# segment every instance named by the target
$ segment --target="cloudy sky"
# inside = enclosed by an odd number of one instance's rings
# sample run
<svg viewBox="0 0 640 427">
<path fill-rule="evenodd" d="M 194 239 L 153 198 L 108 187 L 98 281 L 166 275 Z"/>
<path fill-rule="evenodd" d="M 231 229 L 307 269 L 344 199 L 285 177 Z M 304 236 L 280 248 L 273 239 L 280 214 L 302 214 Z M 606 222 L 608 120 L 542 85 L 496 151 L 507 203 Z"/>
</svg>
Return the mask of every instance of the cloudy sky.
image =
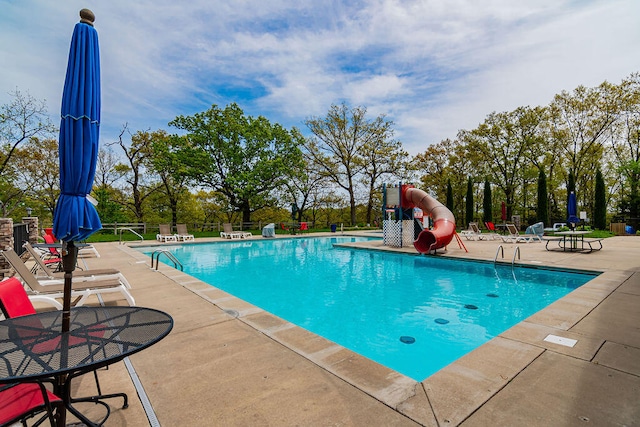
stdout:
<svg viewBox="0 0 640 427">
<path fill-rule="evenodd" d="M 395 122 L 396 136 L 412 155 L 423 151 L 430 144 L 456 137 L 458 129 L 474 129 L 491 111 L 510 111 L 520 106 L 547 105 L 555 94 L 582 85 L 594 87 L 606 80 L 615 84 L 640 69 L 640 0 L 385 0 L 193 0 L 187 3 L 173 0 L 93 1 L 0 0 L 0 105 L 8 103 L 15 88 L 47 102 L 49 114 L 57 124 L 70 40 L 81 7 L 93 9 L 100 40 L 102 75 L 102 114 L 101 143 L 114 142 L 125 122 L 131 131 L 164 129 L 175 132 L 166 124 L 178 115 L 188 115 L 208 109 L 213 104 L 238 103 L 246 113 L 307 132 L 304 119 L 325 115 L 331 105 L 345 102 L 350 106 L 366 106 L 371 119 L 382 113 Z"/>
</svg>

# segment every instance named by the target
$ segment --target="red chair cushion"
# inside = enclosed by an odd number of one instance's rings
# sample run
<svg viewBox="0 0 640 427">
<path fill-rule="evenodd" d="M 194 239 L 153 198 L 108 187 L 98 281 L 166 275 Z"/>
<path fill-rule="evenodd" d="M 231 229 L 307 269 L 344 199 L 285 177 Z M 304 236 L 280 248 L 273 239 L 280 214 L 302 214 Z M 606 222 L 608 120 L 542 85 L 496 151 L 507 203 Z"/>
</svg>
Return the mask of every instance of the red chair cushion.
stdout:
<svg viewBox="0 0 640 427">
<path fill-rule="evenodd" d="M 45 401 L 40 386 L 34 383 L 22 383 L 0 391 L 0 424 L 4 425 L 9 422 L 18 420 L 27 415 L 40 409 L 45 407 Z M 61 399 L 47 390 L 46 392 L 50 403 L 60 403 Z"/>
<path fill-rule="evenodd" d="M 17 317 L 26 315 L 35 314 L 36 312 L 21 282 L 16 277 L 12 277 L 0 282 L 0 303 L 3 313 L 9 318 Z"/>
</svg>

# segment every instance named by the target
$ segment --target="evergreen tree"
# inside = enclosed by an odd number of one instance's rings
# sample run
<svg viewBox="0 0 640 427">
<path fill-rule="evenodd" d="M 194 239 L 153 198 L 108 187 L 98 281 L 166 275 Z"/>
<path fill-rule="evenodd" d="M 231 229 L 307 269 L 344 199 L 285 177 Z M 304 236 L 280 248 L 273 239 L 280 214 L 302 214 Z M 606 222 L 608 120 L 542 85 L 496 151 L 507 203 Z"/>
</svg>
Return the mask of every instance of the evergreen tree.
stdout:
<svg viewBox="0 0 640 427">
<path fill-rule="evenodd" d="M 484 187 L 483 210 L 483 222 L 493 222 L 492 215 L 492 198 L 491 187 L 489 181 L 485 179 Z"/>
<path fill-rule="evenodd" d="M 454 209 L 453 191 L 450 179 L 448 179 L 447 182 L 446 202 L 446 206 L 452 213 Z"/>
<path fill-rule="evenodd" d="M 467 223 L 472 222 L 474 217 L 474 211 L 473 188 L 473 181 L 471 177 L 468 177 L 467 188 L 465 203 L 465 209 L 466 207 L 465 214 Z"/>
<path fill-rule="evenodd" d="M 594 227 L 597 229 L 602 230 L 606 229 L 606 216 L 607 212 L 606 205 L 606 201 L 605 182 L 599 167 L 596 172 L 595 183 L 595 193 L 593 221 Z"/>
<path fill-rule="evenodd" d="M 549 225 L 548 192 L 547 194 L 547 182 L 546 175 L 543 170 L 540 170 L 538 178 L 537 186 L 537 204 L 536 217 L 538 222 L 542 222 L 546 225 Z"/>
</svg>

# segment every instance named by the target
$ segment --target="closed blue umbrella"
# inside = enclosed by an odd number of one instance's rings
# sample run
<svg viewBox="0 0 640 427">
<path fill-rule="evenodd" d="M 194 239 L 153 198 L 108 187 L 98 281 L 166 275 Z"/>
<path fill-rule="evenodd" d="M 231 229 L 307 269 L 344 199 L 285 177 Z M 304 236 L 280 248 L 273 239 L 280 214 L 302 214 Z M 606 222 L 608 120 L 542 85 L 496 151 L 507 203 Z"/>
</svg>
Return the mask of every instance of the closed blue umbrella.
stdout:
<svg viewBox="0 0 640 427">
<path fill-rule="evenodd" d="M 581 220 L 577 216 L 577 203 L 575 193 L 572 191 L 569 196 L 567 208 L 567 215 L 568 213 L 567 223 L 569 223 L 571 229 L 574 229 L 576 224 Z"/>
<path fill-rule="evenodd" d="M 91 11 L 84 9 L 80 11 L 81 20 L 76 25 L 72 36 L 66 77 L 63 91 L 59 140 L 60 194 L 54 213 L 53 231 L 55 236 L 63 241 L 63 268 L 65 272 L 65 285 L 63 303 L 63 331 L 68 330 L 68 322 L 70 310 L 72 273 L 77 262 L 77 249 L 73 241 L 83 240 L 102 227 L 95 207 L 87 198 L 92 188 L 97 160 L 100 116 L 100 71 L 98 37 L 97 32 L 93 27 L 94 16 Z"/>
</svg>

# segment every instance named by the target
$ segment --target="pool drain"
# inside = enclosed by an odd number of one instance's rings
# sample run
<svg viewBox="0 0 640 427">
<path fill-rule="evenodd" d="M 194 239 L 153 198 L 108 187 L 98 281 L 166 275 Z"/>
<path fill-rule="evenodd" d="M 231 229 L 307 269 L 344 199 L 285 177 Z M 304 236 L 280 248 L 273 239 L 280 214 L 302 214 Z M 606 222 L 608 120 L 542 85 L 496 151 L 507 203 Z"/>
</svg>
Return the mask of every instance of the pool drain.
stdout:
<svg viewBox="0 0 640 427">
<path fill-rule="evenodd" d="M 447 320 L 442 318 L 439 318 L 435 319 L 435 321 L 436 323 L 444 325 L 444 324 L 448 324 L 450 322 Z"/>
<path fill-rule="evenodd" d="M 406 344 L 412 344 L 415 342 L 415 338 L 410 336 L 401 336 L 400 339 L 400 341 Z"/>
</svg>

